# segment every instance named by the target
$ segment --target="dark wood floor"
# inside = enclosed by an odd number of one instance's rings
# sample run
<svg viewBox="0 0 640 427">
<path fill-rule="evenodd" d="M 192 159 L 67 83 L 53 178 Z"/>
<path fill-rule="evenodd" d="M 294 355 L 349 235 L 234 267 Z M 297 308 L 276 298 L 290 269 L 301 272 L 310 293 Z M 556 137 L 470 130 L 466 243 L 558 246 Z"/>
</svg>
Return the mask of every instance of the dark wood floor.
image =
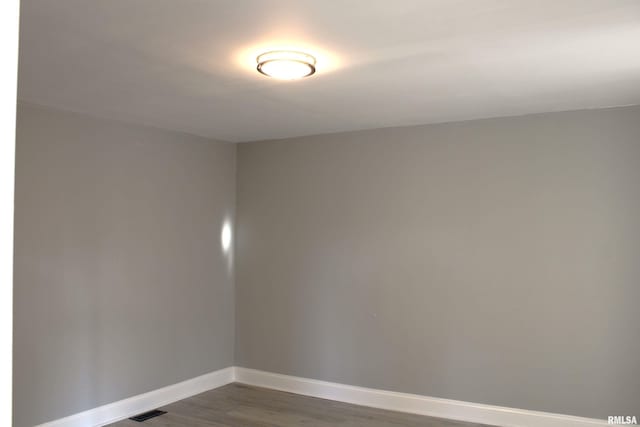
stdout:
<svg viewBox="0 0 640 427">
<path fill-rule="evenodd" d="M 141 423 L 129 420 L 125 420 L 111 425 L 111 427 L 283 427 L 294 426 L 317 427 L 438 427 L 480 427 L 480 424 L 467 423 L 371 408 L 250 386 L 237 383 L 233 383 L 160 408 L 168 413 Z"/>
</svg>

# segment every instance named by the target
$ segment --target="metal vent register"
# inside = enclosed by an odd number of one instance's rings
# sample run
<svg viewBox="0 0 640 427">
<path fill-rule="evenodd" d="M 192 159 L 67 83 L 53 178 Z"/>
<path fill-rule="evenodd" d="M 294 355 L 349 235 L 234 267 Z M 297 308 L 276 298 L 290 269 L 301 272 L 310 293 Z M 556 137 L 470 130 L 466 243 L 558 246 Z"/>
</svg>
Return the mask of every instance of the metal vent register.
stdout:
<svg viewBox="0 0 640 427">
<path fill-rule="evenodd" d="M 128 419 L 139 422 L 142 422 L 152 418 L 168 413 L 166 411 L 156 410 L 151 410 L 153 411 L 146 412 L 135 416 Z"/>
</svg>

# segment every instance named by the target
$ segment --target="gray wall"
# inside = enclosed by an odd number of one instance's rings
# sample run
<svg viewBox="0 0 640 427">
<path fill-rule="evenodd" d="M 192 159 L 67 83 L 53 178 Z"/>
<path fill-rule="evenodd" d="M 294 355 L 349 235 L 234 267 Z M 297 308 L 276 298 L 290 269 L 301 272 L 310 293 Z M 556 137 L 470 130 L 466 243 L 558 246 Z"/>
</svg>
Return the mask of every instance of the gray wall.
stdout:
<svg viewBox="0 0 640 427">
<path fill-rule="evenodd" d="M 224 219 L 233 217 L 235 190 L 235 147 L 183 134 L 109 122 L 63 112 L 22 105 L 18 109 L 15 220 L 15 260 L 14 427 L 28 427 L 233 365 L 234 308 L 233 279 L 228 258 L 221 250 L 220 232 Z"/>
<path fill-rule="evenodd" d="M 235 365 L 370 387 L 530 409 L 596 417 L 640 412 L 640 345 L 637 314 L 640 285 L 640 108 L 632 107 L 358 132 L 238 145 L 238 230 L 236 254 Z M 118 123 L 33 106 L 19 105 L 16 166 L 14 427 L 27 427 L 168 385 L 234 364 L 234 296 L 232 260 L 220 248 L 222 222 L 234 216 L 236 147 L 178 133 Z"/>
<path fill-rule="evenodd" d="M 348 133 L 278 141 L 241 144 L 238 149 L 238 201 L 236 255 L 236 363 L 241 366 L 349 384 L 514 407 L 596 417 L 640 412 L 640 337 L 638 315 L 640 296 L 640 108 L 631 107 Z"/>
</svg>

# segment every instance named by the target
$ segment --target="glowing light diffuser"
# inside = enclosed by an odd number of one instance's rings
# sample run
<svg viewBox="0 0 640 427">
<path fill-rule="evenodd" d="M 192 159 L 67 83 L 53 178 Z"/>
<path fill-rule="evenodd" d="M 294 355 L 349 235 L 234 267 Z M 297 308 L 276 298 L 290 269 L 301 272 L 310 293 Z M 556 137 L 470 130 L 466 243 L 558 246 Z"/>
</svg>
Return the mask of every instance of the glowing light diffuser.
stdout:
<svg viewBox="0 0 640 427">
<path fill-rule="evenodd" d="M 257 70 L 263 74 L 277 79 L 288 80 L 300 79 L 311 75 L 315 73 L 315 69 L 316 59 L 311 55 L 302 52 L 281 50 L 267 52 L 262 54 L 257 57 Z"/>
</svg>

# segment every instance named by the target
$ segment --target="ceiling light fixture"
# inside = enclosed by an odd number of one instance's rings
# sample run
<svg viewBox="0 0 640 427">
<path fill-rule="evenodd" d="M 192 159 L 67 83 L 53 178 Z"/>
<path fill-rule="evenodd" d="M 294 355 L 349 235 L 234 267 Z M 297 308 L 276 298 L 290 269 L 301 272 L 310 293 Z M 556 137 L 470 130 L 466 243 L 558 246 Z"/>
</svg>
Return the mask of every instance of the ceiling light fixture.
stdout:
<svg viewBox="0 0 640 427">
<path fill-rule="evenodd" d="M 307 77 L 315 73 L 315 68 L 316 60 L 312 55 L 297 51 L 276 50 L 263 53 L 257 57 L 257 70 L 264 75 L 278 79 L 285 80 L 292 80 Z"/>
</svg>

